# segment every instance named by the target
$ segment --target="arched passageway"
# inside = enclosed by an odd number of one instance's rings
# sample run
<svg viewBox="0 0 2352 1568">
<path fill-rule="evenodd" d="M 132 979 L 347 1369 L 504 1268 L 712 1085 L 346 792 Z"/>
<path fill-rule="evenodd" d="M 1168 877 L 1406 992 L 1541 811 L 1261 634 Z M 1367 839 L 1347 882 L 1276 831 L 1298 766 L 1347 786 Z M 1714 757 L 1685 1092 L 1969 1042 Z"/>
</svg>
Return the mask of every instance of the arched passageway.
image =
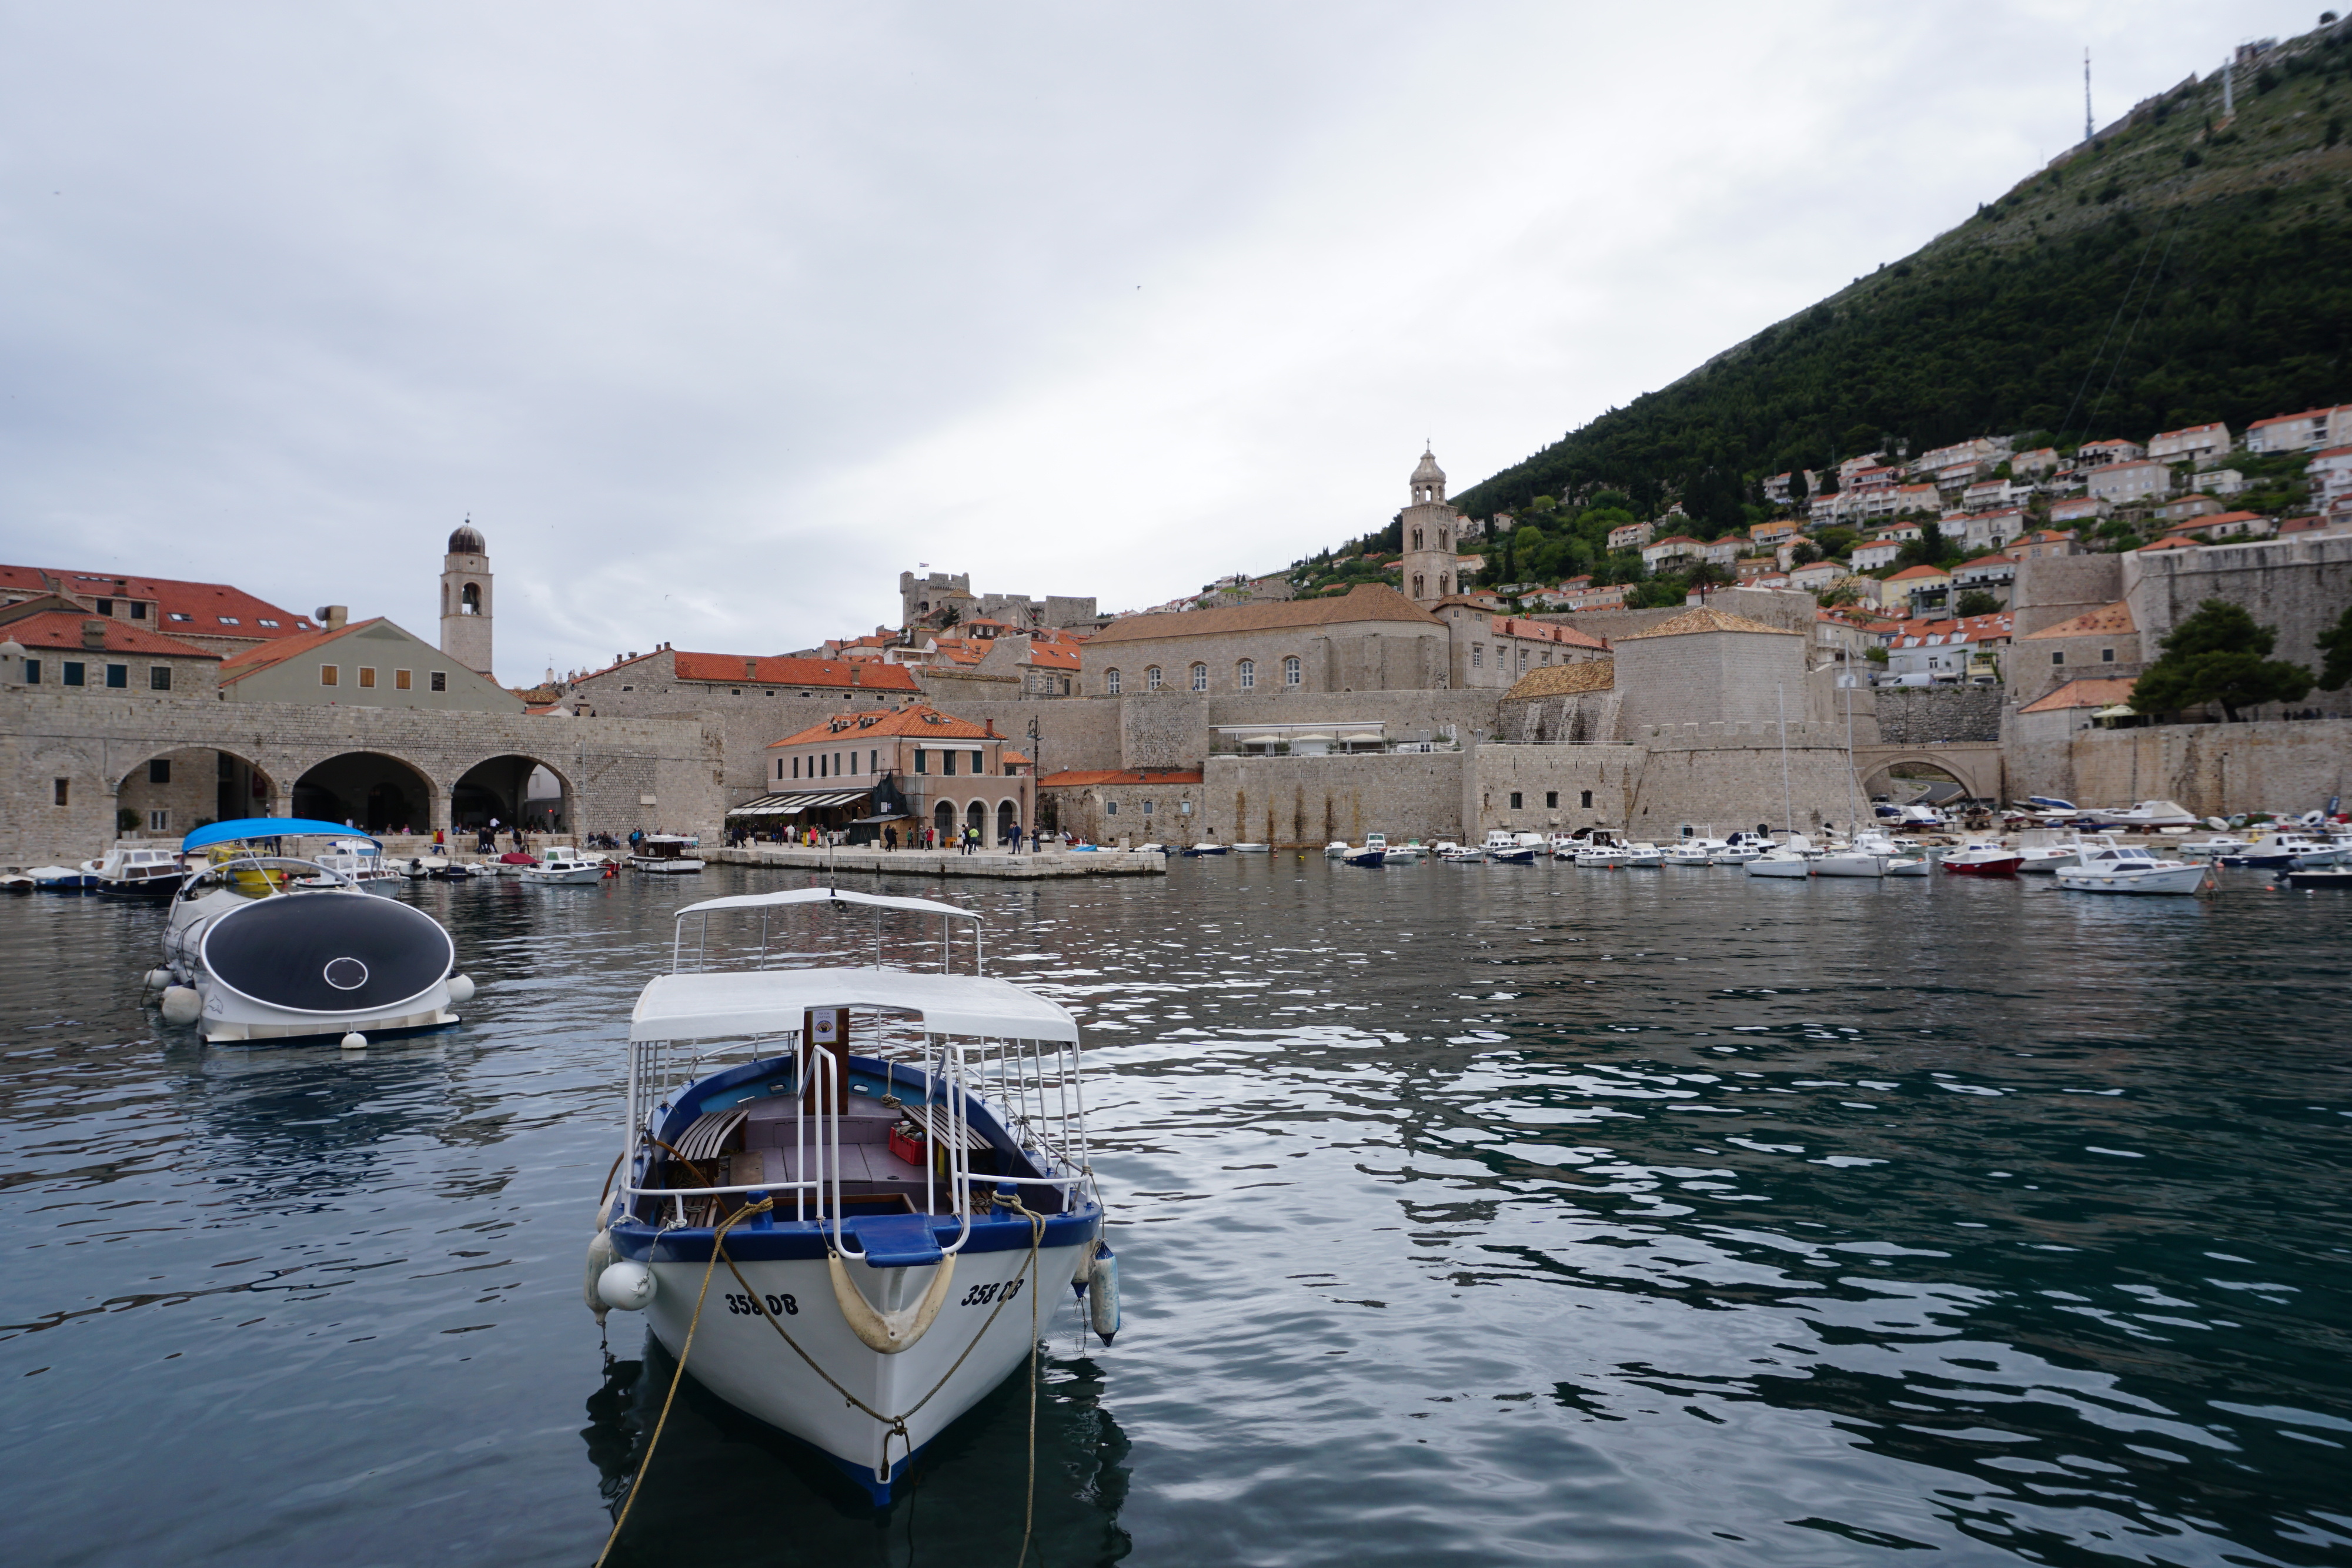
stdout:
<svg viewBox="0 0 2352 1568">
<path fill-rule="evenodd" d="M 451 792 L 450 823 L 453 828 L 470 830 L 497 820 L 502 826 L 520 822 L 541 830 L 568 830 L 572 826 L 573 805 L 572 787 L 562 774 L 537 758 L 519 754 L 489 758 L 469 768 L 457 781 Z"/>
<path fill-rule="evenodd" d="M 382 753 L 356 751 L 332 757 L 305 771 L 292 787 L 291 815 L 330 821 L 347 821 L 371 832 L 412 832 L 430 830 L 433 788 L 424 775 L 408 764 Z"/>
<path fill-rule="evenodd" d="M 940 843 L 945 844 L 955 832 L 955 811 L 951 803 L 942 800 L 937 804 L 933 814 L 935 830 Z"/>
<path fill-rule="evenodd" d="M 272 814 L 277 790 L 268 775 L 245 758 L 207 747 L 183 747 L 161 750 L 142 759 L 114 782 L 114 823 L 117 832 L 151 837 L 175 837 L 211 822 Z"/>
<path fill-rule="evenodd" d="M 982 801 L 974 800 L 968 804 L 965 815 L 965 824 L 967 828 L 983 835 L 987 823 L 986 807 Z"/>
<path fill-rule="evenodd" d="M 1897 760 L 1874 770 L 1863 782 L 1865 794 L 1874 800 L 1883 796 L 1895 806 L 1918 803 L 1934 806 L 1946 806 L 1972 795 L 1968 784 L 1949 769 L 1920 760 Z"/>
<path fill-rule="evenodd" d="M 1009 800 L 1000 803 L 997 811 L 996 833 L 998 843 L 1008 842 L 1018 821 L 1015 803 Z"/>
</svg>

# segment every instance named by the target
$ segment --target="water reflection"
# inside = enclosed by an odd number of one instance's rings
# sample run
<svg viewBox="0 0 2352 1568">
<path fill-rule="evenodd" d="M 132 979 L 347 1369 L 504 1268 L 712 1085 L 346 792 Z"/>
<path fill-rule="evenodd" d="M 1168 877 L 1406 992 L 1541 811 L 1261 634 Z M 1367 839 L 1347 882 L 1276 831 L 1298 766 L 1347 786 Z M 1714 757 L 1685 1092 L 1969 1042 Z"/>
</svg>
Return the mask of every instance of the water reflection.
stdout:
<svg viewBox="0 0 2352 1568">
<path fill-rule="evenodd" d="M 824 1455 L 737 1410 L 686 1377 L 611 1563 L 620 1564 L 912 1564 L 916 1560 L 1011 1562 L 1020 1551 L 1026 1497 L 1030 1409 L 1027 1377 L 1015 1374 L 947 1430 L 921 1456 L 888 1508 L 880 1510 Z M 1118 1519 L 1129 1484 L 1128 1439 L 1103 1403 L 1104 1369 L 1082 1353 L 1042 1356 L 1036 1414 L 1034 1552 L 1055 1565 L 1108 1564 L 1127 1557 L 1133 1544 Z M 580 1433 L 611 1516 L 616 1518 L 646 1460 L 646 1448 L 676 1373 L 676 1359 L 647 1332 L 636 1360 L 606 1356 L 601 1384 L 585 1403 L 590 1423 Z"/>
</svg>

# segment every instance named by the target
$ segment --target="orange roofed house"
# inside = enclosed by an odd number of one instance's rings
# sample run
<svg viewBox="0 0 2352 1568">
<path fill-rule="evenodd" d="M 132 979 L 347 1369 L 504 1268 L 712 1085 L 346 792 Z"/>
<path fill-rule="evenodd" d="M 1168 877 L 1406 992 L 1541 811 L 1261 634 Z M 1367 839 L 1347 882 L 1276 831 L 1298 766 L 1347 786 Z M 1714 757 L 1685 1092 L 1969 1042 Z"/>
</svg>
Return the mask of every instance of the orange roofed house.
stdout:
<svg viewBox="0 0 2352 1568">
<path fill-rule="evenodd" d="M 1007 841 L 1015 824 L 1026 829 L 1035 822 L 1036 782 L 1032 759 L 988 723 L 972 723 L 919 704 L 836 713 L 766 746 L 765 793 L 729 810 L 729 827 L 760 833 L 846 829 L 850 842 L 873 842 L 893 829 L 902 845 L 925 828 L 948 842 L 963 828 L 977 828 L 987 847 Z"/>
</svg>

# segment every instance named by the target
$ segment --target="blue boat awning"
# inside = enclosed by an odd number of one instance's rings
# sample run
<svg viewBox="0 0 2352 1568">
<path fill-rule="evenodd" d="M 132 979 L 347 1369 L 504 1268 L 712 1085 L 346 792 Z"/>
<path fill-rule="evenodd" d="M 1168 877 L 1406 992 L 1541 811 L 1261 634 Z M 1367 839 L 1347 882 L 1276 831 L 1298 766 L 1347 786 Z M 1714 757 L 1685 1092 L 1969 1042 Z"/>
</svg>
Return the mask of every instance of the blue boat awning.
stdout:
<svg viewBox="0 0 2352 1568">
<path fill-rule="evenodd" d="M 183 853 L 218 843 L 286 837 L 331 837 L 363 840 L 373 844 L 378 841 L 366 832 L 346 825 L 305 819 L 256 818 L 220 822 L 193 830 L 183 841 Z"/>
</svg>

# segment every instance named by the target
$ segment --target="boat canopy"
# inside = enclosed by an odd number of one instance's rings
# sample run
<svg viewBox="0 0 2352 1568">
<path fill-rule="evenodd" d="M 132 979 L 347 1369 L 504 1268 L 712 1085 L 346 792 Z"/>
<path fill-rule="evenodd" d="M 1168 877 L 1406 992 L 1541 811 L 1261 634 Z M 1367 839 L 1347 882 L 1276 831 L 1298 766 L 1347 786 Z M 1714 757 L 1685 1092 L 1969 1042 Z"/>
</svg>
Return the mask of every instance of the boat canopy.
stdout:
<svg viewBox="0 0 2352 1568">
<path fill-rule="evenodd" d="M 194 829 L 183 840 L 182 853 L 219 843 L 290 837 L 328 837 L 362 841 L 381 848 L 380 842 L 365 832 L 344 824 L 294 818 L 254 818 L 220 822 Z"/>
<path fill-rule="evenodd" d="M 630 1040 L 681 1041 L 799 1032 L 807 1009 L 826 1007 L 864 1007 L 917 1013 L 928 1031 L 1004 1040 L 1078 1042 L 1077 1024 L 1072 1015 L 1058 1005 L 1003 979 L 859 967 L 676 974 L 656 977 L 642 991 L 631 1018 Z M 918 901 L 872 900 L 902 904 Z"/>
<path fill-rule="evenodd" d="M 980 921 L 982 917 L 971 910 L 928 900 L 878 895 L 826 887 L 814 887 L 760 894 L 731 895 L 699 902 L 681 907 L 676 913 L 677 916 L 723 910 L 761 908 L 796 904 L 832 903 L 902 910 L 926 915 Z"/>
</svg>

